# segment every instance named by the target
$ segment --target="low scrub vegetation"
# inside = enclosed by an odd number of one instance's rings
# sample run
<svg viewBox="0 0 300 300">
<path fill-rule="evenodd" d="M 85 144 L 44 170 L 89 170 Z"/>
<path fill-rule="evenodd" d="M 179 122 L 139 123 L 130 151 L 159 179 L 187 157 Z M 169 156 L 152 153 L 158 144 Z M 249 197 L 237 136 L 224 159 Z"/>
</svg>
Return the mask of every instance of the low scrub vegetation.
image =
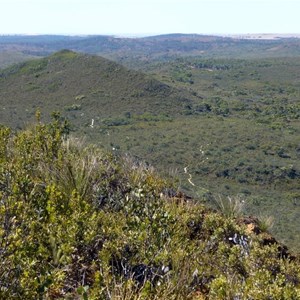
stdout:
<svg viewBox="0 0 300 300">
<path fill-rule="evenodd" d="M 87 146 L 80 140 L 66 136 L 68 128 L 56 113 L 52 123 L 46 125 L 41 123 L 16 133 L 5 127 L 0 127 L 0 299 L 300 299 L 300 264 L 298 258 L 290 255 L 285 247 L 279 244 L 267 232 L 259 230 L 258 223 L 235 214 L 239 200 L 229 198 L 222 204 L 228 213 L 223 215 L 189 198 L 175 188 L 171 181 L 163 179 L 148 165 L 127 157 L 118 157 L 92 146 Z"/>
<path fill-rule="evenodd" d="M 129 153 L 148 162 L 161 172 L 167 174 L 176 170 L 181 188 L 191 195 L 209 195 L 208 200 L 221 193 L 223 199 L 233 195 L 241 195 L 245 201 L 247 211 L 257 216 L 261 214 L 274 216 L 273 234 L 295 251 L 299 250 L 300 242 L 299 215 L 300 209 L 298 198 L 290 196 L 299 194 L 300 164 L 300 126 L 299 85 L 297 81 L 300 63 L 299 57 L 263 58 L 255 51 L 257 58 L 240 59 L 227 57 L 222 47 L 225 57 L 211 56 L 176 57 L 160 60 L 147 58 L 142 65 L 135 59 L 137 65 L 148 74 L 128 69 L 121 65 L 97 56 L 91 56 L 63 50 L 45 58 L 12 66 L 0 72 L 0 123 L 15 129 L 24 128 L 24 124 L 33 122 L 36 109 L 40 108 L 43 113 L 43 121 L 48 122 L 48 113 L 59 109 L 71 124 L 72 133 L 78 137 L 85 136 L 87 140 L 107 150 L 112 150 L 121 154 Z M 247 50 L 241 48 L 240 55 Z M 193 185 L 188 181 L 191 175 Z M 188 174 L 184 171 L 187 166 Z"/>
</svg>

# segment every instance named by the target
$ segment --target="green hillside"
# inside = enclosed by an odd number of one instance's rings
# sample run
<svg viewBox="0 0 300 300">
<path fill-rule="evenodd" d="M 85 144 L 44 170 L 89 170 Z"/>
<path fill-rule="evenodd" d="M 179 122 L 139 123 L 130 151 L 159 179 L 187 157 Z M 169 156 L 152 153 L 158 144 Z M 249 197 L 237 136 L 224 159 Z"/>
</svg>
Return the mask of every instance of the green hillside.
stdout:
<svg viewBox="0 0 300 300">
<path fill-rule="evenodd" d="M 23 128 L 34 121 L 35 112 L 39 107 L 44 118 L 54 111 L 58 111 L 70 120 L 72 133 L 107 150 L 122 154 L 128 153 L 152 164 L 163 174 L 175 176 L 181 189 L 195 196 L 208 205 L 214 206 L 214 198 L 230 196 L 237 196 L 245 201 L 244 214 L 254 214 L 266 219 L 270 216 L 274 218 L 273 235 L 297 252 L 300 244 L 299 218 L 300 214 L 300 200 L 299 180 L 300 176 L 299 153 L 300 138 L 299 77 L 298 71 L 300 62 L 298 58 L 256 59 L 209 59 L 198 57 L 187 57 L 166 63 L 154 62 L 144 64 L 142 69 L 149 74 L 133 71 L 106 59 L 67 51 L 61 51 L 46 58 L 13 66 L 0 72 L 0 122 L 15 128 Z"/>
<path fill-rule="evenodd" d="M 0 74 L 0 99 L 2 107 L 0 117 L 3 123 L 16 127 L 20 127 L 31 121 L 37 108 L 41 109 L 44 116 L 49 115 L 49 112 L 58 110 L 71 120 L 74 127 L 87 128 L 93 118 L 96 125 L 105 120 L 108 122 L 120 119 L 121 124 L 126 112 L 137 116 L 147 113 L 154 118 L 167 118 L 168 114 L 175 115 L 182 112 L 185 104 L 191 103 L 191 99 L 198 98 L 185 91 L 181 91 L 142 73 L 129 70 L 118 64 L 100 57 L 78 54 L 67 50 L 63 50 L 49 57 L 16 65 L 4 70 Z"/>
<path fill-rule="evenodd" d="M 299 149 L 300 141 L 299 128 L 300 106 L 299 73 L 299 58 L 255 59 L 207 59 L 190 57 L 166 63 L 155 63 L 144 65 L 143 70 L 155 75 L 165 83 L 186 89 L 203 98 L 186 107 L 184 115 L 170 123 L 155 123 L 160 134 L 153 134 L 150 126 L 140 125 L 139 134 L 143 136 L 144 142 L 139 142 L 128 128 L 114 128 L 114 135 L 107 136 L 103 135 L 104 143 L 109 140 L 112 144 L 117 145 L 123 150 L 138 154 L 150 161 L 155 165 L 161 166 L 161 162 L 166 161 L 162 169 L 177 173 L 182 185 L 191 192 L 198 195 L 205 195 L 210 203 L 211 192 L 230 195 L 239 193 L 248 205 L 244 212 L 258 215 L 272 215 L 276 218 L 273 231 L 280 239 L 297 249 L 300 241 L 299 228 Z M 194 187 L 187 180 L 190 176 L 183 171 L 186 166 L 193 178 Z M 127 140 L 121 139 L 126 134 Z"/>
<path fill-rule="evenodd" d="M 57 114 L 49 125 L 43 125 L 37 112 L 37 124 L 16 133 L 5 127 L 0 127 L 0 283 L 0 299 L 18 299 L 188 299 L 271 299 L 296 300 L 300 298 L 300 259 L 289 253 L 286 247 L 276 241 L 267 231 L 270 223 L 266 220 L 240 216 L 242 203 L 239 198 L 225 197 L 218 199 L 218 206 L 222 213 L 209 209 L 201 204 L 198 199 L 191 199 L 178 190 L 169 180 L 163 179 L 149 166 L 128 156 L 120 157 L 68 136 L 68 129 Z"/>
<path fill-rule="evenodd" d="M 26 61 L 32 59 L 39 58 L 41 57 L 31 55 L 27 55 L 20 51 L 0 51 L 0 68 L 4 68 L 17 63 Z"/>
</svg>

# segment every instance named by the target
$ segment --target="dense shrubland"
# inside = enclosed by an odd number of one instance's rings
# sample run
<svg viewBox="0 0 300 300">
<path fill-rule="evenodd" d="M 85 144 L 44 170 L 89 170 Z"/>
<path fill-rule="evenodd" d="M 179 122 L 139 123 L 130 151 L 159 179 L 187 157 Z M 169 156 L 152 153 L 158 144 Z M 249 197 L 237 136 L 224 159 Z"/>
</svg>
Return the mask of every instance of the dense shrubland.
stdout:
<svg viewBox="0 0 300 300">
<path fill-rule="evenodd" d="M 300 116 L 298 75 L 300 63 L 299 57 L 285 58 L 261 58 L 256 51 L 257 58 L 233 59 L 213 56 L 179 57 L 169 60 L 145 60 L 140 69 L 152 74 L 146 75 L 140 72 L 129 70 L 120 65 L 99 57 L 85 55 L 66 50 L 62 50 L 46 58 L 12 66 L 0 72 L 0 121 L 7 126 L 20 129 L 34 120 L 34 113 L 39 106 L 43 111 L 43 121 L 47 121 L 48 112 L 60 109 L 61 113 L 70 121 L 72 133 L 78 137 L 85 135 L 87 140 L 107 150 L 113 150 L 123 154 L 127 152 L 148 162 L 162 173 L 176 173 L 180 187 L 190 194 L 202 198 L 203 194 L 242 195 L 247 203 L 247 212 L 256 215 L 261 213 L 274 216 L 273 234 L 296 252 L 300 247 L 299 217 L 300 213 L 299 199 L 300 161 Z M 189 183 L 187 174 L 183 171 L 187 167 L 193 179 L 194 187 Z"/>
<path fill-rule="evenodd" d="M 80 140 L 66 136 L 68 125 L 60 121 L 59 115 L 54 115 L 53 122 L 47 125 L 41 123 L 16 133 L 5 127 L 0 127 L 0 261 L 0 299 L 300 299 L 300 264 L 298 259 L 288 253 L 287 249 L 259 227 L 256 219 L 238 216 L 236 208 L 223 205 L 224 215 L 205 207 L 195 200 L 190 199 L 176 189 L 172 181 L 160 178 L 150 166 L 128 157 L 118 157 L 92 146 L 87 146 Z"/>
</svg>

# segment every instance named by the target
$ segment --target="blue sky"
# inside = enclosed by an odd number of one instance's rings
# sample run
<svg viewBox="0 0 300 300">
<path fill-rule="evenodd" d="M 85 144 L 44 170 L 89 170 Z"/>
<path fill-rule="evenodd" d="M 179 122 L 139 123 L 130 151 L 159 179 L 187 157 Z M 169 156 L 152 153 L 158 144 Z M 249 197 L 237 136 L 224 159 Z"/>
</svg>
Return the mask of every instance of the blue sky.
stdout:
<svg viewBox="0 0 300 300">
<path fill-rule="evenodd" d="M 91 34 L 142 35 L 172 33 L 226 34 L 257 33 L 300 33 L 300 0 L 0 0 L 0 34 Z"/>
</svg>

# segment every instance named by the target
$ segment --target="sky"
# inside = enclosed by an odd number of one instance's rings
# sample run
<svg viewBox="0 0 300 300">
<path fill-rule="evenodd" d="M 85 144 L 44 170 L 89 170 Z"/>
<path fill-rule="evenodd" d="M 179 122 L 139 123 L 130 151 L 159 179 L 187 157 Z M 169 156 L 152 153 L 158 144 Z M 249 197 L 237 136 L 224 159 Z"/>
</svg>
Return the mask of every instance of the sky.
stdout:
<svg viewBox="0 0 300 300">
<path fill-rule="evenodd" d="M 0 0 L 0 34 L 64 34 L 75 35 L 104 34 L 137 36 L 158 34 L 177 33 L 215 34 L 288 33 L 300 34 L 300 0 Z"/>
</svg>

